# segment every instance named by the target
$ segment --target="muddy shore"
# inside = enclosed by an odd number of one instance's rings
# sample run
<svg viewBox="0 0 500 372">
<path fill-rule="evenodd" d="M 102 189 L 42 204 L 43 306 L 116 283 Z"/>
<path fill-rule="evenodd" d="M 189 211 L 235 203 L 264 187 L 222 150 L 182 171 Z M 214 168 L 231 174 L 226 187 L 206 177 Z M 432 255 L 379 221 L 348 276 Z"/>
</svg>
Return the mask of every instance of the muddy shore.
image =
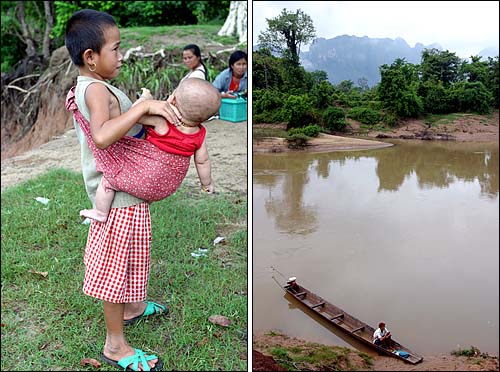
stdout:
<svg viewBox="0 0 500 372">
<path fill-rule="evenodd" d="M 449 354 L 429 355 L 423 355 L 424 359 L 421 363 L 414 365 L 406 363 L 398 359 L 385 356 L 371 355 L 373 359 L 373 365 L 368 367 L 354 349 L 348 355 L 351 370 L 368 371 L 368 370 L 377 371 L 499 371 L 499 361 L 498 356 L 475 355 L 471 357 L 457 356 Z M 277 363 L 272 356 L 272 350 L 276 348 L 292 350 L 302 349 L 311 351 L 324 345 L 315 344 L 302 340 L 284 335 L 277 332 L 270 332 L 266 334 L 253 335 L 253 371 L 283 371 L 285 369 Z M 307 364 L 307 370 L 315 371 L 324 370 L 328 370 L 320 363 L 319 365 L 311 364 Z"/>
<path fill-rule="evenodd" d="M 442 120 L 433 125 L 429 125 L 422 119 L 407 119 L 403 121 L 396 127 L 388 131 L 368 130 L 362 128 L 359 122 L 349 119 L 346 131 L 342 133 L 334 133 L 333 135 L 323 134 L 309 140 L 305 148 L 301 150 L 295 150 L 288 148 L 286 140 L 282 138 L 272 137 L 253 139 L 252 145 L 254 153 L 300 151 L 315 152 L 341 151 L 380 148 L 391 145 L 378 140 L 383 139 L 401 139 L 433 141 L 482 142 L 499 142 L 499 111 L 495 110 L 491 115 L 463 114 L 453 120 Z M 254 123 L 253 127 L 265 127 L 285 130 L 287 124 L 268 124 Z"/>
</svg>

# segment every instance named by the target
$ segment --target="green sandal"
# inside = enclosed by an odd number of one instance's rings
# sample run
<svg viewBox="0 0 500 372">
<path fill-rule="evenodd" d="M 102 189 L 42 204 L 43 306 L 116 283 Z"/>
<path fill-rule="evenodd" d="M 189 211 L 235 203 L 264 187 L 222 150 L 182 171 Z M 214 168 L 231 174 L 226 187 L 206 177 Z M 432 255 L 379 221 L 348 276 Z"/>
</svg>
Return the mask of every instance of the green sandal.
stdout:
<svg viewBox="0 0 500 372">
<path fill-rule="evenodd" d="M 162 371 L 163 365 L 163 361 L 155 355 L 148 355 L 147 357 L 145 352 L 139 349 L 135 349 L 135 355 L 130 356 L 123 358 L 118 361 L 113 360 L 107 357 L 103 353 L 100 358 L 107 363 L 113 366 L 118 368 L 123 371 L 139 371 L 139 361 L 142 365 L 142 371 Z M 146 361 L 153 360 L 158 359 L 156 365 L 151 369 Z M 132 368 L 127 366 L 132 365 Z"/>
<path fill-rule="evenodd" d="M 139 321 L 139 320 L 148 318 L 148 317 L 161 314 L 166 316 L 169 312 L 168 308 L 164 305 L 159 304 L 151 301 L 146 301 L 147 305 L 143 313 L 142 314 L 130 319 L 126 320 L 124 320 L 124 325 L 131 325 Z"/>
</svg>

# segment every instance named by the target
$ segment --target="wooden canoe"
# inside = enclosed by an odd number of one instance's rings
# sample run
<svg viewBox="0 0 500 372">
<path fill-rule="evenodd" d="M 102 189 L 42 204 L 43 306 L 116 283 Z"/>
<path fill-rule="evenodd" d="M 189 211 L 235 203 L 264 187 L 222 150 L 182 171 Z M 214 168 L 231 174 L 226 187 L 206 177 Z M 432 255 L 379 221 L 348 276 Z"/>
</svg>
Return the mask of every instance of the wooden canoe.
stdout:
<svg viewBox="0 0 500 372">
<path fill-rule="evenodd" d="M 323 317 L 329 323 L 348 334 L 368 347 L 375 350 L 380 354 L 395 357 L 402 360 L 407 363 L 414 364 L 421 362 L 423 358 L 399 343 L 396 340 L 392 339 L 393 346 L 392 350 L 386 349 L 373 343 L 373 334 L 376 330 L 369 325 L 348 314 L 343 310 L 323 299 L 294 281 L 292 286 L 289 281 L 284 287 L 286 291 L 301 303 L 311 310 Z M 404 357 L 405 353 L 408 353 L 407 357 Z"/>
</svg>

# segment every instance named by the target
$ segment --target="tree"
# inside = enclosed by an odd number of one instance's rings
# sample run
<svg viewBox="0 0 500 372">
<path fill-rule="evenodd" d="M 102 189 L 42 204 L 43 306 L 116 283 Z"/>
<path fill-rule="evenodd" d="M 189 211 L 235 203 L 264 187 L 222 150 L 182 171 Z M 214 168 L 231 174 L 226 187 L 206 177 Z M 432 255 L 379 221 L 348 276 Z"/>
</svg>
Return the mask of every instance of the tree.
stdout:
<svg viewBox="0 0 500 372">
<path fill-rule="evenodd" d="M 418 78 L 415 66 L 403 60 L 405 59 L 397 58 L 390 67 L 385 64 L 379 67 L 381 75 L 381 80 L 378 86 L 378 94 L 385 107 L 395 113 L 400 117 L 415 117 L 423 111 L 423 104 L 421 99 L 417 94 Z"/>
<path fill-rule="evenodd" d="M 229 13 L 224 24 L 217 34 L 220 36 L 232 36 L 237 35 L 239 39 L 239 43 L 247 43 L 247 1 L 231 1 Z"/>
<path fill-rule="evenodd" d="M 494 58 L 488 56 L 488 73 L 486 81 L 486 85 L 492 94 L 494 100 L 494 104 L 497 109 L 500 105 L 500 79 L 499 74 L 500 76 L 499 63 L 499 57 L 498 55 Z"/>
<path fill-rule="evenodd" d="M 283 86 L 282 71 L 283 71 L 281 59 L 272 55 L 269 49 L 264 48 L 253 52 L 252 74 L 253 80 L 253 89 L 263 89 L 274 88 L 278 89 Z"/>
<path fill-rule="evenodd" d="M 437 49 L 434 48 L 430 49 L 426 49 L 422 52 L 420 69 L 422 74 L 422 82 L 432 80 L 436 82 L 441 81 L 446 87 L 460 80 L 459 77 L 459 70 L 461 63 L 460 58 L 454 53 L 447 51 L 440 51 Z"/>
<path fill-rule="evenodd" d="M 48 62 L 51 50 L 51 44 L 49 36 L 53 26 L 54 20 L 54 7 L 51 1 L 17 1 L 15 2 L 6 2 L 5 9 L 2 5 L 2 33 L 16 36 L 25 46 L 25 55 L 30 59 L 36 58 L 38 55 L 42 55 L 45 61 Z"/>
<path fill-rule="evenodd" d="M 314 85 L 311 90 L 310 94 L 314 102 L 315 107 L 319 109 L 323 109 L 327 107 L 333 103 L 333 98 L 335 91 L 334 86 L 327 80 L 322 80 Z"/>
<path fill-rule="evenodd" d="M 259 45 L 279 53 L 285 58 L 290 61 L 293 66 L 299 66 L 300 45 L 310 42 L 315 36 L 315 30 L 311 17 L 299 9 L 294 13 L 283 9 L 280 15 L 275 18 L 270 19 L 266 19 L 269 28 L 258 36 Z"/>
</svg>

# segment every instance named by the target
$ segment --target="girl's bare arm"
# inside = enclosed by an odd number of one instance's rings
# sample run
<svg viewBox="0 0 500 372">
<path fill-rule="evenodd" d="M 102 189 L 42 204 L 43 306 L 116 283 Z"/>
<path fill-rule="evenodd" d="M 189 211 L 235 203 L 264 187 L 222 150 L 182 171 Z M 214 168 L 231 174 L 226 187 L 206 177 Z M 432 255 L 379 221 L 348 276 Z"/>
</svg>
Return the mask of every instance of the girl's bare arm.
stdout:
<svg viewBox="0 0 500 372">
<path fill-rule="evenodd" d="M 144 115 L 158 115 L 169 121 L 174 122 L 179 120 L 176 114 L 168 103 L 163 101 L 149 100 L 139 103 L 125 113 L 112 117 L 110 110 L 110 104 L 112 95 L 104 85 L 95 83 L 88 86 L 85 98 L 90 114 L 90 127 L 93 139 L 98 148 L 105 148 L 114 143 L 124 136 Z"/>
</svg>

